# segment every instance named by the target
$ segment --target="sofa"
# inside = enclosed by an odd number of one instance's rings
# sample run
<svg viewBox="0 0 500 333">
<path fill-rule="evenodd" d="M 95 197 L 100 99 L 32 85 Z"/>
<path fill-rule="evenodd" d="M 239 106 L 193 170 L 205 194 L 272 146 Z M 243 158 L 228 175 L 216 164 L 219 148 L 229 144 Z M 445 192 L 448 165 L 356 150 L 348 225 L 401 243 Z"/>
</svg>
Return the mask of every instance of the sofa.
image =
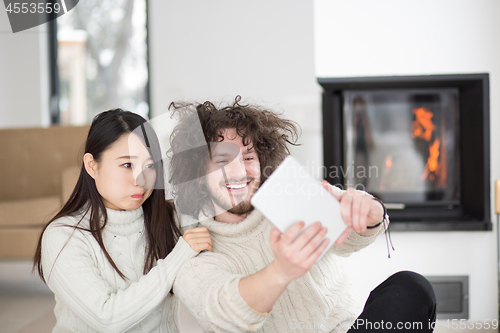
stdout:
<svg viewBox="0 0 500 333">
<path fill-rule="evenodd" d="M 84 143 L 90 126 L 62 127 L 9 129 L 0 129 L 0 259 L 27 259 L 33 257 L 41 231 L 46 223 L 56 214 L 71 193 L 77 180 L 84 150 Z"/>
</svg>

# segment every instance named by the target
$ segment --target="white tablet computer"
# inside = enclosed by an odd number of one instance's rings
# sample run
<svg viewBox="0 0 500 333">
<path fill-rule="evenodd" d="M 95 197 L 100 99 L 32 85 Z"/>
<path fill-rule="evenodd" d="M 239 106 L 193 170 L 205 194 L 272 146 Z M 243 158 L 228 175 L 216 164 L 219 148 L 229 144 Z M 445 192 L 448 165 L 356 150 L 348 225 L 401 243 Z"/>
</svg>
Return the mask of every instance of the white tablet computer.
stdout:
<svg viewBox="0 0 500 333">
<path fill-rule="evenodd" d="M 329 230 L 325 236 L 331 240 L 327 249 L 331 247 L 344 231 L 346 227 L 342 218 L 338 200 L 332 195 L 316 180 L 306 170 L 294 157 L 288 156 L 278 167 L 252 197 L 251 203 L 258 210 L 282 232 L 286 230 L 297 222 L 304 221 L 306 227 L 317 221 L 321 222 Z"/>
</svg>

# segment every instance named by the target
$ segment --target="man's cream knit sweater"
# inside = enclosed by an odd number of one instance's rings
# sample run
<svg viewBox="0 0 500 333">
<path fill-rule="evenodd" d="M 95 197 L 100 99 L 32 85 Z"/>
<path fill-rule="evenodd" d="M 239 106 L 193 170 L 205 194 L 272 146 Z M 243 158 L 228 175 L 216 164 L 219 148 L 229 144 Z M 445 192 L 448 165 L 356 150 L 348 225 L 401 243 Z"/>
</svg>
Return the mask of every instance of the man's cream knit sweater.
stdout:
<svg viewBox="0 0 500 333">
<path fill-rule="evenodd" d="M 181 238 L 171 253 L 164 259 L 158 261 L 156 266 L 143 276 L 146 242 L 142 207 L 134 211 L 118 211 L 107 209 L 108 222 L 103 231 L 103 240 L 107 250 L 117 266 L 128 279 L 122 279 L 113 268 L 90 233 L 67 226 L 75 226 L 82 216 L 64 217 L 51 223 L 43 235 L 42 244 L 42 267 L 47 284 L 54 293 L 56 301 L 55 312 L 57 323 L 53 332 L 178 332 L 177 316 L 178 308 L 178 299 L 169 293 L 179 268 L 189 259 L 194 257 L 198 254 Z M 85 217 L 79 226 L 88 228 L 89 219 Z"/>
<path fill-rule="evenodd" d="M 352 232 L 346 241 L 340 246 L 334 245 L 309 271 L 306 275 L 292 282 L 276 302 L 270 314 L 258 313 L 248 306 L 239 293 L 238 285 L 241 278 L 255 273 L 270 264 L 274 258 L 269 242 L 269 238 L 272 227 L 271 223 L 257 211 L 253 211 L 246 219 L 239 223 L 221 223 L 210 219 L 200 223 L 210 229 L 213 245 L 213 252 L 202 253 L 182 267 L 174 283 L 174 292 L 196 318 L 203 329 L 209 332 L 233 332 L 250 331 L 279 333 L 308 331 L 313 332 L 346 332 L 357 317 L 359 309 L 350 292 L 350 284 L 344 272 L 339 256 L 346 256 L 372 243 L 384 228 L 380 227 L 378 233 L 367 238 Z"/>
</svg>

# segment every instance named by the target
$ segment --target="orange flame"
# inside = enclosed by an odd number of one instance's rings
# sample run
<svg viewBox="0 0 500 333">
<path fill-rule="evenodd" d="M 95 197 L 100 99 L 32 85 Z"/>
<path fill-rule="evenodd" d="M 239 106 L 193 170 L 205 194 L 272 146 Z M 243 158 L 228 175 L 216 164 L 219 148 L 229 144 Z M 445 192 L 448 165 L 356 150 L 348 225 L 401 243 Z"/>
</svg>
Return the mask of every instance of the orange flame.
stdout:
<svg viewBox="0 0 500 333">
<path fill-rule="evenodd" d="M 415 119 L 412 124 L 411 133 L 412 137 L 423 139 L 428 142 L 430 142 L 432 138 L 434 130 L 436 130 L 436 127 L 432 120 L 434 115 L 429 108 L 419 107 L 412 110 L 415 115 Z M 424 172 L 421 176 L 422 181 L 423 180 L 428 177 L 433 182 L 437 176 L 442 181 L 444 180 L 439 177 L 441 167 L 439 161 L 441 143 L 439 138 L 436 138 L 429 146 L 429 156 L 426 163 Z"/>
<path fill-rule="evenodd" d="M 385 163 L 388 170 L 392 167 L 392 155 L 388 155 L 386 158 Z"/>
<path fill-rule="evenodd" d="M 438 160 L 440 152 L 439 151 L 440 145 L 440 141 L 441 140 L 437 139 L 429 146 L 429 155 L 425 168 L 424 172 L 421 177 L 422 180 L 426 178 L 428 175 L 431 180 L 434 180 L 435 176 L 439 176 L 439 162 Z"/>
<path fill-rule="evenodd" d="M 429 170 L 430 172 L 434 172 L 437 170 L 439 153 L 440 141 L 439 139 L 436 139 L 433 144 L 429 147 L 429 155 L 428 162 Z"/>
<path fill-rule="evenodd" d="M 416 108 L 412 111 L 415 115 L 415 120 L 412 124 L 412 138 L 421 138 L 427 140 L 425 141 L 430 141 L 432 136 L 433 131 L 437 128 L 432 121 L 433 113 L 427 108 L 422 107 L 420 108 Z"/>
<path fill-rule="evenodd" d="M 386 167 L 383 172 L 382 177 L 380 184 L 380 188 L 381 190 L 385 190 L 385 182 L 388 174 L 393 164 L 392 157 L 392 155 L 388 155 L 385 159 L 385 163 Z"/>
</svg>

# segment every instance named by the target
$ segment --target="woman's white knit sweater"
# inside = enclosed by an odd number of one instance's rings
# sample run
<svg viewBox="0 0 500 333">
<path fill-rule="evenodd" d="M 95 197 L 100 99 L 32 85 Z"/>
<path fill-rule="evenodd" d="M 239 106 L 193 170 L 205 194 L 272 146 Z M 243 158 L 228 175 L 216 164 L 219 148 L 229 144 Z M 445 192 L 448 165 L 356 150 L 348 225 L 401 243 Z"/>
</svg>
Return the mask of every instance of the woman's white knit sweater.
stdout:
<svg viewBox="0 0 500 333">
<path fill-rule="evenodd" d="M 178 310 L 178 299 L 169 293 L 179 268 L 189 259 L 194 257 L 198 254 L 181 238 L 171 253 L 164 259 L 157 261 L 157 265 L 144 276 L 143 272 L 147 242 L 146 241 L 142 207 L 134 211 L 118 211 L 107 209 L 108 221 L 102 233 L 103 241 L 108 252 L 117 266 L 127 279 L 122 279 L 107 260 L 94 237 L 88 232 L 73 228 L 83 216 L 63 217 L 51 223 L 44 233 L 42 241 L 42 268 L 47 284 L 55 295 L 56 305 L 54 310 L 57 322 L 53 332 L 178 332 L 177 314 Z M 90 222 L 85 216 L 79 226 L 88 228 Z"/>
<path fill-rule="evenodd" d="M 308 331 L 313 332 L 346 332 L 357 317 L 359 308 L 350 293 L 350 283 L 345 274 L 339 256 L 346 256 L 372 243 L 384 228 L 380 226 L 378 234 L 368 237 L 361 236 L 353 231 L 341 246 L 333 245 L 330 249 L 308 272 L 305 276 L 291 282 L 275 304 L 270 314 L 259 313 L 250 308 L 240 295 L 238 285 L 241 278 L 253 274 L 267 266 L 275 259 L 269 243 L 269 238 L 272 227 L 271 223 L 255 210 L 246 219 L 239 223 L 221 223 L 210 219 L 201 223 L 209 229 L 213 244 L 213 252 L 202 253 L 182 267 L 174 284 L 174 292 L 193 314 L 202 328 L 209 332 L 233 332 L 250 331 L 279 333 Z"/>
</svg>

